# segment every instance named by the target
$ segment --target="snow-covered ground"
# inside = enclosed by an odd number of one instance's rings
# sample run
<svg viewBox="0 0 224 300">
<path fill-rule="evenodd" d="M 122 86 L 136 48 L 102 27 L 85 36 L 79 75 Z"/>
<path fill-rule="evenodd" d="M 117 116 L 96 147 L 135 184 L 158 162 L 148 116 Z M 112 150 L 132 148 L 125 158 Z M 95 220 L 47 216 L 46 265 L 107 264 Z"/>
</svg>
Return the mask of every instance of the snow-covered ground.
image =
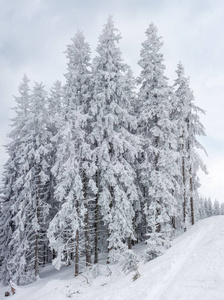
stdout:
<svg viewBox="0 0 224 300">
<path fill-rule="evenodd" d="M 73 278 L 74 267 L 65 267 L 59 271 L 54 270 L 51 266 L 45 267 L 41 274 L 41 278 L 36 282 L 27 286 L 17 288 L 16 294 L 12 296 L 14 300 L 61 300 L 65 299 L 90 300 L 181 300 L 189 299 L 192 300 L 211 300 L 224 300 L 224 216 L 210 217 L 195 224 L 190 230 L 174 240 L 170 249 L 162 256 L 146 264 L 140 265 L 139 270 L 140 276 L 135 282 L 133 279 L 134 272 L 125 275 L 122 271 L 120 266 L 116 265 L 110 265 L 111 275 L 106 265 L 102 266 L 102 274 L 94 279 L 91 274 L 83 274 L 87 277 L 80 276 L 77 278 Z M 0 286 L 0 299 L 5 299 L 4 295 L 7 287 Z M 137 250 L 142 248 L 138 246 Z"/>
</svg>

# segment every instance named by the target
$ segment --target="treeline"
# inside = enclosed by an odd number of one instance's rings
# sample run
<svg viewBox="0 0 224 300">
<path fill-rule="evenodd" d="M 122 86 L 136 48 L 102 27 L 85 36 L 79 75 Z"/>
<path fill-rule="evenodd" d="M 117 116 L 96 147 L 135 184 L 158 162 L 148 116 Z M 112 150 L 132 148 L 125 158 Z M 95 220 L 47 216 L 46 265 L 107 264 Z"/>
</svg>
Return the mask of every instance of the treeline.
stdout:
<svg viewBox="0 0 224 300">
<path fill-rule="evenodd" d="M 213 203 L 210 198 L 204 198 L 200 197 L 198 203 L 198 218 L 201 219 L 202 219 L 213 216 L 224 215 L 224 203 L 222 203 L 220 204 L 218 200 L 215 200 Z"/>
<path fill-rule="evenodd" d="M 145 261 L 150 260 L 162 254 L 169 247 L 172 237 L 177 233 L 185 230 L 198 219 L 202 217 L 201 201 L 197 191 L 200 185 L 197 173 L 199 168 L 206 171 L 196 149 L 203 149 L 196 137 L 204 134 L 204 128 L 199 119 L 199 114 L 204 112 L 194 104 L 194 96 L 181 63 L 177 65 L 175 84 L 170 86 L 167 78 L 164 74 L 165 68 L 163 56 L 161 52 L 162 42 L 157 33 L 157 29 L 152 23 L 146 31 L 146 39 L 142 44 L 139 63 L 141 70 L 139 76 L 135 79 L 129 66 L 123 61 L 118 44 L 121 37 L 110 16 L 99 38 L 96 57 L 91 61 L 90 48 L 82 32 L 78 32 L 67 47 L 66 55 L 68 62 L 64 85 L 57 81 L 48 95 L 42 83 L 35 83 L 32 90 L 28 78 L 24 76 L 19 87 L 19 96 L 15 98 L 16 104 L 10 137 L 11 141 L 6 147 L 9 157 L 4 169 L 0 210 L 0 244 L 1 278 L 6 285 L 11 279 L 18 284 L 26 284 L 38 278 L 40 267 L 51 261 L 58 270 L 63 265 L 75 261 L 75 277 L 79 274 L 80 256 L 85 257 L 86 266 L 98 263 L 100 253 L 108 253 L 108 263 L 121 257 L 134 260 L 132 245 L 144 240 L 146 244 Z"/>
</svg>

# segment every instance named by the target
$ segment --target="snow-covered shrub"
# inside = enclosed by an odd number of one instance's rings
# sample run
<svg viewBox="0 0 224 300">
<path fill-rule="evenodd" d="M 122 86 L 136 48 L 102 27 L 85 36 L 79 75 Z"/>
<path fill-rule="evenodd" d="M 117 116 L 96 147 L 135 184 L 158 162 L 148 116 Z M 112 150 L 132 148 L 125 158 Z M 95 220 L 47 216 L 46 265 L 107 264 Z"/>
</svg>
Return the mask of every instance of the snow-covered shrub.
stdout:
<svg viewBox="0 0 224 300">
<path fill-rule="evenodd" d="M 164 253 L 166 249 L 163 244 L 163 240 L 161 238 L 160 234 L 154 231 L 150 234 L 150 238 L 146 241 L 147 247 L 145 252 L 145 256 L 144 258 L 145 262 L 147 262 L 154 259 L 155 258 L 163 254 L 165 254 Z"/>
<path fill-rule="evenodd" d="M 139 261 L 140 263 L 140 256 L 138 252 L 129 249 L 127 250 L 126 250 L 122 256 L 121 262 L 122 270 L 125 272 L 123 273 L 128 273 L 132 271 L 136 271 L 136 270 L 138 266 Z"/>
<path fill-rule="evenodd" d="M 85 274 L 90 275 L 94 278 L 95 278 L 101 275 L 106 276 L 111 276 L 112 272 L 108 266 L 98 264 L 95 264 L 91 265 L 92 266 L 86 268 Z"/>
<path fill-rule="evenodd" d="M 99 276 L 100 275 L 102 275 L 102 271 L 99 265 L 97 264 L 93 265 L 90 269 L 91 275 L 95 278 Z"/>
</svg>

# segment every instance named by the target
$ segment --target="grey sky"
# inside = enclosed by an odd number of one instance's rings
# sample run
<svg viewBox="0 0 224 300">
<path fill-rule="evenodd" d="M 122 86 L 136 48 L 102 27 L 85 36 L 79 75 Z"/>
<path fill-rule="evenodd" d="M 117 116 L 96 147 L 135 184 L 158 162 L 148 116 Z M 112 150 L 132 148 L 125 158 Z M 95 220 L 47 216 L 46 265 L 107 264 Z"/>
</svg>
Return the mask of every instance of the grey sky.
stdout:
<svg viewBox="0 0 224 300">
<path fill-rule="evenodd" d="M 164 45 L 162 49 L 167 69 L 166 73 L 172 85 L 175 78 L 176 65 L 180 60 L 184 64 L 186 73 L 191 78 L 191 86 L 195 95 L 196 104 L 206 110 L 206 116 L 202 116 L 201 119 L 206 128 L 207 137 L 201 140 L 209 155 L 208 159 L 202 155 L 208 167 L 209 176 L 201 175 L 201 193 L 206 196 L 223 201 L 224 189 L 223 179 L 224 161 L 224 39 L 223 31 L 224 25 L 224 0 L 107 0 L 0 0 L 1 7 L 0 18 L 0 99 L 1 106 L 0 115 L 0 145 L 7 144 L 6 134 L 10 132 L 9 119 L 12 115 L 11 108 L 15 105 L 13 95 L 18 95 L 18 86 L 24 73 L 28 75 L 31 81 L 43 82 L 48 90 L 57 79 L 64 80 L 63 75 L 66 71 L 66 60 L 64 52 L 71 39 L 79 29 L 83 31 L 87 40 L 91 46 L 93 57 L 102 27 L 109 15 L 113 15 L 116 27 L 120 30 L 122 37 L 120 44 L 124 60 L 129 64 L 137 76 L 139 71 L 137 63 L 142 43 L 145 39 L 145 30 L 152 21 L 158 27 L 159 35 L 163 37 Z M 0 173 L 7 158 L 4 147 L 0 146 Z"/>
</svg>

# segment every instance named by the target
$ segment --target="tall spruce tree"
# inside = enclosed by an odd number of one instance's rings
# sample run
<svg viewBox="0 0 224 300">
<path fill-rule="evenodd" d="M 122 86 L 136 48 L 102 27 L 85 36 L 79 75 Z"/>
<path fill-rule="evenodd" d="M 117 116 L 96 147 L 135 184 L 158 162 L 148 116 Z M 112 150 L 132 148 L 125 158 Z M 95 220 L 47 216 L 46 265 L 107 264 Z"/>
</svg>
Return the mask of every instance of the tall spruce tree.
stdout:
<svg viewBox="0 0 224 300">
<path fill-rule="evenodd" d="M 197 149 L 204 149 L 197 140 L 197 136 L 205 135 L 204 128 L 199 119 L 198 113 L 204 113 L 203 110 L 194 105 L 194 98 L 193 93 L 189 86 L 189 79 L 185 77 L 183 64 L 179 63 L 177 69 L 177 78 L 174 85 L 176 98 L 177 99 L 175 117 L 177 121 L 178 129 L 178 146 L 180 170 L 181 174 L 179 178 L 179 183 L 181 187 L 180 192 L 180 202 L 183 207 L 183 224 L 185 231 L 189 224 L 194 224 L 195 220 L 195 207 L 199 198 L 198 193 L 198 188 L 200 185 L 197 173 L 198 169 L 200 168 L 206 172 L 206 169 L 202 161 L 197 152 Z"/>
<path fill-rule="evenodd" d="M 54 195 L 59 204 L 59 210 L 52 221 L 49 228 L 48 235 L 51 245 L 57 253 L 57 257 L 54 262 L 55 266 L 59 269 L 64 260 L 68 262 L 75 257 L 75 275 L 78 275 L 79 271 L 80 242 L 84 232 L 86 259 L 87 264 L 91 263 L 91 255 L 88 219 L 88 199 L 87 188 L 88 182 L 91 178 L 91 170 L 90 166 L 91 150 L 87 141 L 89 128 L 87 128 L 88 114 L 88 109 L 91 83 L 90 78 L 90 51 L 89 46 L 85 41 L 83 33 L 78 32 L 72 40 L 72 44 L 67 47 L 68 69 L 68 73 L 65 75 L 66 79 L 66 84 L 64 88 L 64 105 L 60 119 L 60 128 L 54 139 L 57 145 L 57 150 L 55 163 L 52 169 L 52 172 L 56 179 L 56 183 Z"/>
<path fill-rule="evenodd" d="M 180 211 L 181 222 L 185 231 L 188 225 L 190 216 L 190 172 L 189 174 L 188 147 L 189 134 L 188 127 L 188 116 L 191 110 L 191 92 L 189 88 L 188 81 L 184 76 L 184 69 L 181 63 L 179 63 L 176 71 L 178 76 L 176 80 L 174 85 L 176 98 L 177 100 L 176 106 L 175 117 L 177 121 L 178 129 L 178 147 L 179 155 L 180 175 L 178 180 L 180 187 L 180 193 L 178 196 L 178 205 L 183 207 Z"/>
<path fill-rule="evenodd" d="M 23 185 L 17 199 L 18 205 L 18 211 L 15 217 L 16 222 L 15 237 L 16 240 L 16 234 L 22 234 L 23 239 L 27 240 L 29 247 L 27 250 L 27 265 L 26 269 L 30 271 L 34 270 L 35 279 L 39 277 L 39 265 L 44 264 L 45 247 L 47 247 L 47 241 L 46 232 L 48 225 L 48 218 L 50 206 L 48 202 L 49 198 L 49 186 L 50 170 L 49 165 L 50 143 L 50 135 L 48 129 L 48 118 L 46 106 L 47 95 L 42 84 L 35 83 L 31 96 L 30 109 L 26 119 L 26 123 L 25 128 L 27 133 L 24 138 L 23 153 L 21 161 L 21 172 L 17 182 L 22 182 Z"/>
<path fill-rule="evenodd" d="M 13 123 L 14 129 L 10 135 L 14 142 L 10 146 L 12 151 L 16 151 L 16 156 L 10 158 L 14 168 L 14 172 L 16 172 L 16 179 L 13 186 L 13 192 L 9 199 L 10 203 L 9 212 L 11 216 L 10 222 L 12 229 L 10 238 L 8 237 L 9 244 L 8 249 L 7 260 L 8 278 L 13 280 L 19 284 L 23 284 L 35 280 L 39 275 L 39 265 L 43 263 L 43 250 L 46 245 L 46 232 L 49 206 L 47 202 L 48 195 L 49 164 L 48 166 L 48 139 L 46 108 L 46 94 L 43 88 L 42 84 L 36 84 L 31 95 L 28 94 L 28 79 L 24 77 L 23 82 L 20 88 L 21 97 L 16 98 L 18 105 L 16 109 L 16 116 Z"/>
<path fill-rule="evenodd" d="M 164 74 L 165 67 L 163 63 L 163 55 L 159 52 L 162 45 L 161 38 L 157 36 L 157 29 L 152 23 L 146 31 L 147 40 L 142 44 L 141 57 L 139 64 L 142 70 L 138 79 L 139 89 L 139 131 L 143 140 L 143 148 L 144 152 L 142 153 L 140 178 L 142 186 L 142 191 L 144 198 L 144 213 L 146 217 L 147 237 L 147 255 L 146 259 L 149 260 L 163 253 L 164 250 L 170 246 L 170 239 L 172 230 L 171 219 L 176 215 L 176 205 L 175 192 L 177 185 L 175 177 L 178 173 L 176 143 L 176 125 L 171 116 L 173 110 L 174 98 L 173 91 L 168 85 L 167 79 Z"/>
<path fill-rule="evenodd" d="M 51 150 L 50 151 L 50 156 L 49 160 L 50 168 L 55 164 L 56 160 L 57 148 L 58 146 L 57 135 L 60 129 L 61 124 L 60 120 L 62 116 L 62 112 L 64 108 L 64 92 L 61 81 L 56 81 L 50 91 L 47 108 L 48 110 L 49 123 L 50 141 Z M 49 203 L 51 207 L 49 218 L 49 222 L 52 220 L 58 211 L 59 207 L 59 204 L 54 195 L 54 192 L 56 184 L 56 178 L 54 174 L 50 170 L 50 174 L 49 191 L 50 191 L 49 198 Z M 50 263 L 55 257 L 55 250 L 48 252 L 47 262 L 50 258 Z"/>
<path fill-rule="evenodd" d="M 91 110 L 93 118 L 92 129 L 92 136 L 95 160 L 97 165 L 96 184 L 99 192 L 97 201 L 100 208 L 100 212 L 104 223 L 107 227 L 108 233 L 107 239 L 108 243 L 109 259 L 114 259 L 118 253 L 126 249 L 128 239 L 134 239 L 133 220 L 134 216 L 133 203 L 138 200 L 138 196 L 135 181 L 135 172 L 132 165 L 137 154 L 138 139 L 130 132 L 135 126 L 136 122 L 135 118 L 128 111 L 131 99 L 128 98 L 127 86 L 125 78 L 125 73 L 127 69 L 121 58 L 121 53 L 117 45 L 121 37 L 115 28 L 112 17 L 109 17 L 101 35 L 100 34 L 97 50 L 97 55 L 93 62 L 93 68 L 94 88 L 93 99 L 91 103 Z"/>
<path fill-rule="evenodd" d="M 18 210 L 18 206 L 17 197 L 23 187 L 23 183 L 17 181 L 21 173 L 21 160 L 23 156 L 23 148 L 26 135 L 27 137 L 26 120 L 29 111 L 30 99 L 30 95 L 29 80 L 25 74 L 19 87 L 19 88 L 20 97 L 15 97 L 16 104 L 15 111 L 15 116 L 12 120 L 12 130 L 9 135 L 11 142 L 6 147 L 9 158 L 4 168 L 3 179 L 3 188 L 1 192 L 0 217 L 0 242 L 1 272 L 1 277 L 4 284 L 9 284 L 9 281 L 12 280 L 18 283 L 30 282 L 25 277 L 26 260 L 25 255 L 28 246 L 27 241 L 18 247 L 18 243 L 20 243 L 20 238 L 19 236 L 15 246 L 14 239 L 16 227 L 15 215 Z"/>
</svg>

